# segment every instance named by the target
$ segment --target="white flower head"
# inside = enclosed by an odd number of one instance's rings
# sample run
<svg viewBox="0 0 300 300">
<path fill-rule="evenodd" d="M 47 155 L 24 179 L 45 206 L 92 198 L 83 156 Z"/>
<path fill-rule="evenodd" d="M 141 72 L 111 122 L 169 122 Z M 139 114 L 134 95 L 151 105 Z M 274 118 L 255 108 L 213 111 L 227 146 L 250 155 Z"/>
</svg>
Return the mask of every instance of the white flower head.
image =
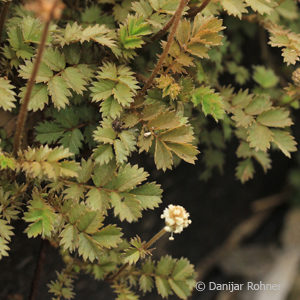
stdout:
<svg viewBox="0 0 300 300">
<path fill-rule="evenodd" d="M 191 224 L 191 220 L 189 220 L 189 214 L 185 209 L 185 208 L 179 205 L 169 205 L 168 207 L 164 209 L 163 213 L 161 216 L 162 219 L 165 219 L 165 223 L 167 225 L 163 228 L 166 230 L 164 231 L 171 232 L 170 240 L 174 240 L 173 235 L 173 233 L 180 233 L 184 230 L 183 229 L 187 227 Z"/>
</svg>

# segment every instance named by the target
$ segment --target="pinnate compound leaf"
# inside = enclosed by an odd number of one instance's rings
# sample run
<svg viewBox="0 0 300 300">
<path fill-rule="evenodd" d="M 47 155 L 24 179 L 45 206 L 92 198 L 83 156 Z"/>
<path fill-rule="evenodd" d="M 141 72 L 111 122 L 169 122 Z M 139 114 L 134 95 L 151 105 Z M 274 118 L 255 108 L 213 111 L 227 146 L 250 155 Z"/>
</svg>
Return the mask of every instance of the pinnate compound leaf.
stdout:
<svg viewBox="0 0 300 300">
<path fill-rule="evenodd" d="M 56 181 L 60 177 L 78 177 L 78 164 L 74 161 L 65 160 L 73 155 L 69 150 L 62 147 L 58 147 L 51 149 L 46 145 L 39 148 L 29 148 L 23 152 L 19 151 L 19 156 L 17 162 L 17 169 L 22 170 L 26 173 L 27 176 L 34 178 L 36 177 L 41 178 L 48 178 Z"/>
<path fill-rule="evenodd" d="M 9 252 L 8 254 L 9 248 L 8 244 L 11 240 L 11 236 L 13 235 L 13 230 L 12 232 L 13 227 L 11 226 L 7 220 L 1 219 L 0 220 L 0 260 L 4 257 L 9 256 Z"/>
</svg>

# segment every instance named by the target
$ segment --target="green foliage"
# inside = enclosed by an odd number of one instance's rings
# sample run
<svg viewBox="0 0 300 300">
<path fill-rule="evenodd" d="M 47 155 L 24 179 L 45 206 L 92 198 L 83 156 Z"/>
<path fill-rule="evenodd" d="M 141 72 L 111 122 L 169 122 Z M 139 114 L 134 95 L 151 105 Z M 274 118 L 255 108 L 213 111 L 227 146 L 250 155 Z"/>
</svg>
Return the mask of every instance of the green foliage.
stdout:
<svg viewBox="0 0 300 300">
<path fill-rule="evenodd" d="M 266 69 L 265 67 L 261 66 L 255 66 L 254 69 L 253 79 L 262 87 L 266 89 L 269 88 L 276 86 L 279 80 L 272 69 Z"/>
<path fill-rule="evenodd" d="M 48 285 L 50 294 L 51 293 L 55 295 L 56 299 L 65 299 L 69 300 L 74 298 L 75 294 L 73 290 L 74 286 L 73 285 L 74 279 L 74 275 L 71 273 L 67 271 L 70 271 L 66 268 L 61 272 L 56 272 L 57 276 L 57 278 L 55 281 L 51 281 Z"/>
<path fill-rule="evenodd" d="M 253 178 L 258 164 L 265 173 L 272 167 L 271 151 L 279 150 L 289 159 L 297 149 L 291 126 L 296 122 L 294 111 L 300 107 L 300 69 L 293 66 L 300 60 L 299 9 L 293 0 L 231 0 L 211 1 L 198 15 L 193 13 L 202 5 L 196 1 L 190 1 L 179 16 L 180 0 L 64 1 L 65 7 L 60 19 L 51 20 L 41 61 L 36 53 L 42 42 L 45 13 L 42 0 L 23 8 L 14 0 L 10 5 L 1 38 L 0 119 L 1 128 L 0 177 L 0 260 L 8 256 L 15 220 L 25 220 L 27 237 L 46 239 L 59 250 L 66 265 L 48 287 L 54 299 L 73 299 L 76 274 L 84 272 L 112 286 L 118 300 L 140 299 L 138 293 L 144 294 L 156 290 L 160 298 L 175 295 L 181 299 L 187 299 L 195 286 L 195 274 L 193 267 L 186 258 L 176 259 L 165 255 L 156 262 L 151 260 L 152 246 L 137 235 L 128 236 L 126 223 L 142 222 L 145 210 L 155 210 L 162 203 L 162 191 L 160 185 L 150 179 L 183 163 L 195 164 L 198 158 L 199 179 L 208 180 L 216 171 L 223 173 L 232 144 L 236 146 L 236 177 L 243 183 Z M 280 48 L 286 66 L 282 65 L 271 47 Z M 13 141 L 15 132 L 21 132 L 21 141 L 19 149 Z M 25 96 L 31 89 L 30 100 L 26 107 Z M 36 63 L 38 67 L 36 76 L 31 80 Z M 170 32 L 175 38 L 167 40 Z M 30 11 L 30 6 L 40 18 Z M 154 157 L 146 160 L 146 154 Z"/>
<path fill-rule="evenodd" d="M 15 107 L 15 106 L 14 102 L 16 101 L 15 97 L 15 93 L 13 90 L 14 86 L 10 84 L 10 82 L 9 80 L 4 78 L 0 78 L 0 107 L 4 109 L 5 110 L 10 110 Z"/>
<path fill-rule="evenodd" d="M 96 102 L 102 101 L 100 110 L 104 116 L 109 116 L 113 118 L 120 116 L 122 109 L 129 106 L 133 102 L 133 98 L 138 88 L 137 83 L 138 83 L 133 75 L 133 72 L 127 67 L 123 65 L 118 67 L 114 64 L 108 63 L 103 65 L 97 75 L 97 81 L 93 82 L 93 85 L 91 89 L 92 93 L 92 100 Z"/>
<path fill-rule="evenodd" d="M 201 104 L 203 113 L 204 113 L 206 117 L 209 113 L 216 121 L 223 119 L 225 111 L 224 110 L 224 105 L 221 98 L 217 92 L 216 94 L 213 90 L 208 87 L 201 87 L 197 89 L 196 89 L 193 95 L 192 100 L 195 106 Z"/>
<path fill-rule="evenodd" d="M 35 178 L 37 177 L 41 179 L 44 178 L 48 178 L 51 180 L 56 180 L 60 177 L 77 177 L 78 164 L 74 161 L 66 160 L 73 154 L 69 152 L 69 150 L 62 147 L 58 147 L 51 149 L 46 145 L 39 148 L 29 148 L 22 152 L 20 150 L 16 168 L 25 172 L 28 177 Z"/>
<path fill-rule="evenodd" d="M 191 265 L 187 259 L 183 258 L 179 259 L 179 260 L 171 258 L 170 256 L 163 257 L 155 264 L 149 260 L 145 262 L 142 266 L 141 272 L 142 276 L 140 277 L 139 284 L 141 290 L 145 292 L 147 291 L 151 291 L 155 283 L 158 294 L 165 298 L 173 294 L 177 295 L 181 299 L 187 299 L 188 296 L 190 296 L 191 292 L 190 288 L 194 286 L 195 283 L 194 276 L 195 275 L 193 265 Z"/>
<path fill-rule="evenodd" d="M 40 235 L 44 238 L 47 237 L 51 237 L 51 234 L 54 229 L 54 224 L 56 217 L 52 207 L 48 205 L 45 198 L 49 195 L 43 195 L 37 191 L 35 189 L 32 194 L 32 199 L 29 203 L 28 210 L 24 215 L 24 220 L 30 224 L 25 231 L 29 238 L 34 237 Z"/>
<path fill-rule="evenodd" d="M 49 121 L 45 121 L 40 123 L 36 126 L 36 140 L 43 144 L 52 144 L 57 143 L 61 145 L 65 148 L 69 148 L 71 153 L 78 154 L 80 149 L 83 147 L 83 142 L 88 143 L 86 144 L 92 143 L 92 138 L 90 131 L 95 127 L 93 124 L 93 119 L 96 119 L 96 115 L 94 110 L 90 107 L 82 106 L 77 107 L 70 107 L 60 111 L 52 110 L 49 111 L 48 114 L 53 120 Z M 82 132 L 81 128 L 85 127 L 85 130 Z"/>
</svg>

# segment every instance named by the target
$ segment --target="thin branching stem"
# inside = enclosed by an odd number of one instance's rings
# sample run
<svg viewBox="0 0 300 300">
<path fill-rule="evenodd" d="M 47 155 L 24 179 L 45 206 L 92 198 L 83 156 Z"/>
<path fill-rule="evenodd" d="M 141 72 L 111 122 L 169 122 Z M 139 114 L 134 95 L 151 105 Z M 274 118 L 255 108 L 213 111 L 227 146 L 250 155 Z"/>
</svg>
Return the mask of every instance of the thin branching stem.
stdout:
<svg viewBox="0 0 300 300">
<path fill-rule="evenodd" d="M 149 240 L 149 241 L 144 244 L 143 249 L 146 250 L 148 249 L 158 240 L 166 233 L 165 229 L 163 228 Z M 112 276 L 107 278 L 106 281 L 111 282 L 113 282 L 117 280 L 123 272 L 129 265 L 130 264 L 126 263 L 115 273 Z"/>
<path fill-rule="evenodd" d="M 159 59 L 152 73 L 147 81 L 144 86 L 139 93 L 138 92 L 137 98 L 144 96 L 147 90 L 152 84 L 157 74 L 160 70 L 163 64 L 163 63 L 167 56 L 173 41 L 181 17 L 185 6 L 186 6 L 189 1 L 190 0 L 181 0 L 181 1 L 175 13 L 171 31 L 168 37 L 163 53 L 161 54 Z"/>
<path fill-rule="evenodd" d="M 190 9 L 188 12 L 188 17 L 191 18 L 195 17 L 198 13 L 202 12 L 210 2 L 212 0 L 204 0 L 199 7 L 195 7 Z"/>
<path fill-rule="evenodd" d="M 164 27 L 151 38 L 151 40 L 155 40 L 161 38 L 169 29 L 172 25 L 174 21 L 175 17 L 175 13 L 172 17 Z"/>
<path fill-rule="evenodd" d="M 59 1 L 57 0 L 53 5 L 51 10 L 49 14 L 49 17 L 44 26 L 40 43 L 38 48 L 36 57 L 31 75 L 27 83 L 25 95 L 19 112 L 17 121 L 16 126 L 16 131 L 14 137 L 13 154 L 16 155 L 18 151 L 21 147 L 22 143 L 23 134 L 28 112 L 28 107 L 32 91 L 35 81 L 38 72 L 42 57 L 45 47 L 49 29 L 51 21 L 53 18 L 53 14 L 56 7 Z"/>
<path fill-rule="evenodd" d="M 151 38 L 152 41 L 160 38 L 169 30 L 173 23 L 175 18 L 175 13 L 173 16 L 165 26 Z M 200 12 L 208 5 L 211 0 L 204 0 L 200 7 L 196 7 L 189 9 L 187 17 L 192 18 Z"/>
</svg>

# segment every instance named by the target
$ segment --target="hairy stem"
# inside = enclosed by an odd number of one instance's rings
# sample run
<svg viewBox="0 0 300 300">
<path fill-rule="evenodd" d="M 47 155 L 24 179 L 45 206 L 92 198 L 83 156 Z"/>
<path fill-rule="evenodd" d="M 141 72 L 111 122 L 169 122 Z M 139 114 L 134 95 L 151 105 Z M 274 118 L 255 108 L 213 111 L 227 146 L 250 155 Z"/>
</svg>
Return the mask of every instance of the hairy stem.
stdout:
<svg viewBox="0 0 300 300">
<path fill-rule="evenodd" d="M 166 45 L 163 52 L 160 57 L 151 75 L 139 93 L 138 92 L 137 98 L 144 96 L 147 90 L 152 84 L 157 74 L 160 70 L 173 42 L 176 31 L 179 24 L 180 19 L 183 12 L 184 8 L 189 1 L 190 0 L 181 0 L 181 1 L 174 15 L 174 20 L 173 22 L 171 31 L 168 37 Z"/>
<path fill-rule="evenodd" d="M 44 27 L 40 43 L 38 48 L 36 57 L 31 75 L 27 83 L 25 96 L 24 97 L 19 113 L 16 125 L 16 130 L 14 138 L 13 152 L 15 156 L 16 155 L 22 144 L 23 132 L 27 117 L 30 98 L 35 81 L 38 72 L 42 57 L 45 47 L 48 34 L 50 23 L 53 17 L 53 13 L 58 2 L 57 0 L 53 5 L 51 10 L 49 14 L 49 17 L 44 26 Z"/>
<path fill-rule="evenodd" d="M 9 8 L 10 4 L 9 0 L 7 3 L 6 1 L 1 9 L 0 18 L 0 43 L 2 39 L 2 34 L 6 18 Z"/>
</svg>

